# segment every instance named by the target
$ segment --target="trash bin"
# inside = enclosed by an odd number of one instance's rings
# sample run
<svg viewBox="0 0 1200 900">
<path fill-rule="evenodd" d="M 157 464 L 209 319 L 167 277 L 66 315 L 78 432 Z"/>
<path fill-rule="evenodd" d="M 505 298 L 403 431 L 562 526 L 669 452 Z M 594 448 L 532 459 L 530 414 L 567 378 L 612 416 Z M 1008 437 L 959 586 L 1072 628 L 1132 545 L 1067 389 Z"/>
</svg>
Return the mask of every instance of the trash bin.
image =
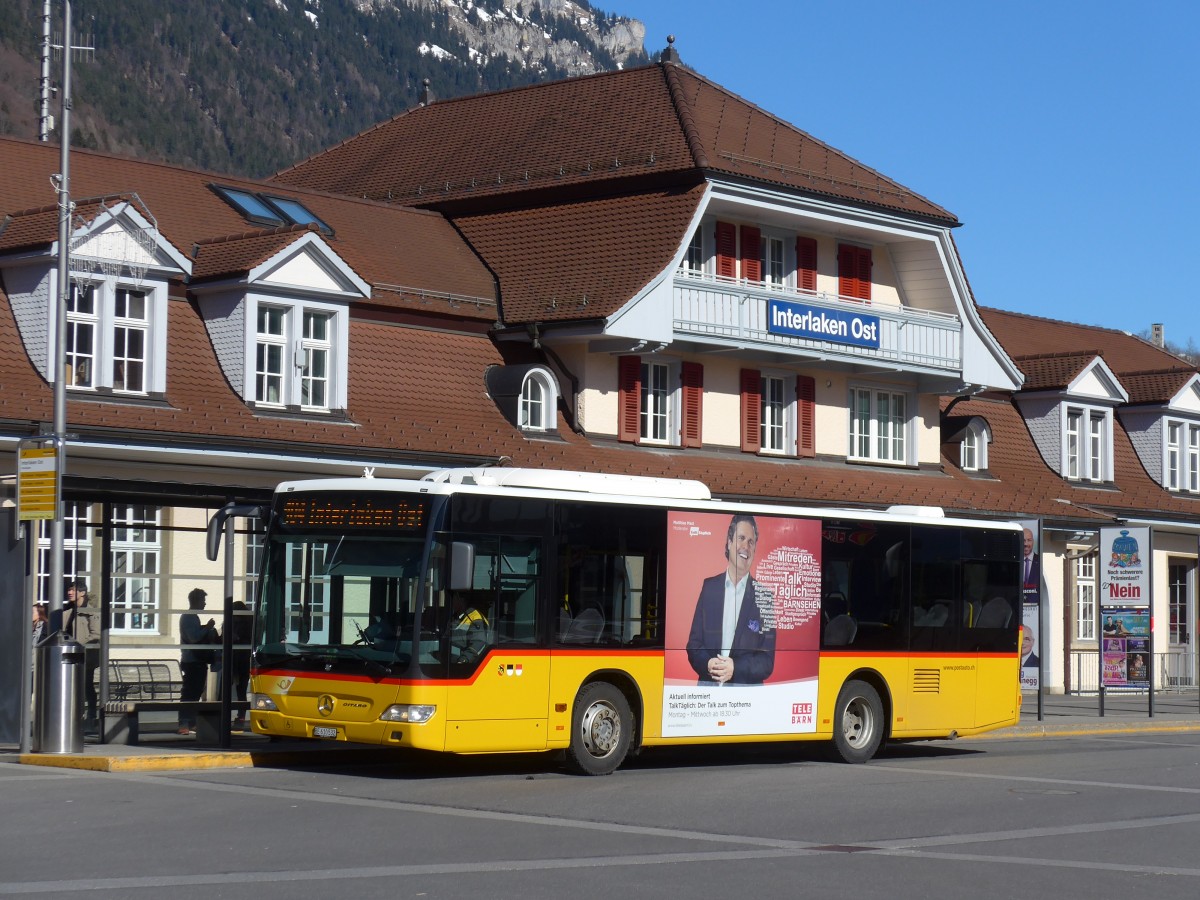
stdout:
<svg viewBox="0 0 1200 900">
<path fill-rule="evenodd" d="M 82 644 L 58 634 L 35 648 L 35 711 L 32 746 L 33 752 L 52 753 L 83 753 L 82 697 L 84 688 L 85 652 Z"/>
</svg>

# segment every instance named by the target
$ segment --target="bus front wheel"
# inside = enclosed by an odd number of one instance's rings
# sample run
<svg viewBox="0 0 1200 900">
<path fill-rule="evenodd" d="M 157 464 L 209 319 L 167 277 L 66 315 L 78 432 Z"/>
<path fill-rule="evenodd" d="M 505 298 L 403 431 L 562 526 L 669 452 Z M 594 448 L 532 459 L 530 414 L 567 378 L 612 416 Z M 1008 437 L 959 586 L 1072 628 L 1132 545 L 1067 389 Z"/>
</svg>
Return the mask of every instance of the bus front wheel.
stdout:
<svg viewBox="0 0 1200 900">
<path fill-rule="evenodd" d="M 630 745 L 633 729 L 633 720 L 628 701 L 620 690 L 608 682 L 595 682 L 584 687 L 577 696 L 572 717 L 572 735 L 566 758 L 569 768 L 580 774 L 593 775 L 606 775 L 616 770 L 625 759 Z"/>
<path fill-rule="evenodd" d="M 852 680 L 843 685 L 836 702 L 833 737 L 833 755 L 835 759 L 849 763 L 863 763 L 872 758 L 881 745 L 884 734 L 883 707 L 877 690 L 865 681 Z"/>
</svg>

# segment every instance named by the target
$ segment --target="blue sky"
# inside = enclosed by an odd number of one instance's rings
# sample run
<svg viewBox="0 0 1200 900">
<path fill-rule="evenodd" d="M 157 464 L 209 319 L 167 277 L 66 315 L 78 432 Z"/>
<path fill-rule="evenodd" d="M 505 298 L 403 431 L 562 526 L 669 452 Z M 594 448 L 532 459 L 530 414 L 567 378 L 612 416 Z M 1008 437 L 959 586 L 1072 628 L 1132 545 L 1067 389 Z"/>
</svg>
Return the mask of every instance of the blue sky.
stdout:
<svg viewBox="0 0 1200 900">
<path fill-rule="evenodd" d="M 1139 3 L 1068 0 L 927 0 L 858 0 L 854 3 L 780 0 L 734 3 L 711 0 L 610 0 L 601 7 L 646 23 L 645 49 L 656 57 L 671 33 L 683 61 L 699 73 L 955 213 L 962 225 L 954 235 L 979 304 L 1137 333 L 1163 322 L 1170 344 L 1200 344 L 1200 291 L 1197 286 L 1200 192 L 1200 49 L 1200 4 L 1183 0 L 1145 0 Z"/>
</svg>

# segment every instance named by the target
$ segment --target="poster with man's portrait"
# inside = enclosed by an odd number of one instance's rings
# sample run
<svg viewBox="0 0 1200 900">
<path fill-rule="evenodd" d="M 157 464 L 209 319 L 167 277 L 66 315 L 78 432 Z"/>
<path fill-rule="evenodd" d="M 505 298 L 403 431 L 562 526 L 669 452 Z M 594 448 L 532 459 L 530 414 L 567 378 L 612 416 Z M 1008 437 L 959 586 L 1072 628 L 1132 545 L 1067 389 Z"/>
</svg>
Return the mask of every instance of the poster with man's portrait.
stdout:
<svg viewBox="0 0 1200 900">
<path fill-rule="evenodd" d="M 821 526 L 817 520 L 730 513 L 672 512 L 668 514 L 663 733 L 669 735 L 760 734 L 814 731 L 820 634 Z"/>
</svg>

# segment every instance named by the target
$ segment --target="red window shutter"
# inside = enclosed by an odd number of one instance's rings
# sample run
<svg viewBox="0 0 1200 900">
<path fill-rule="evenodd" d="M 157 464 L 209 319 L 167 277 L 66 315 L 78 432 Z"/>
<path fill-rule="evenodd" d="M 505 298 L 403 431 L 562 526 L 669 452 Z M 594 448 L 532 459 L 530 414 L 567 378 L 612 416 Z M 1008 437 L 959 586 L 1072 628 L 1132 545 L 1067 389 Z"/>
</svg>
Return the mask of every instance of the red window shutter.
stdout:
<svg viewBox="0 0 1200 900">
<path fill-rule="evenodd" d="M 838 257 L 839 279 L 839 293 L 846 297 L 865 300 L 871 300 L 871 278 L 872 260 L 870 248 L 866 248 L 843 244 L 839 248 Z"/>
<path fill-rule="evenodd" d="M 719 277 L 736 278 L 737 274 L 736 228 L 732 223 L 717 222 L 715 226 L 716 272 Z"/>
<path fill-rule="evenodd" d="M 762 281 L 761 252 L 761 231 L 757 227 L 742 225 L 741 230 L 741 276 L 748 281 Z"/>
<path fill-rule="evenodd" d="M 798 236 L 796 240 L 797 270 L 797 286 L 800 290 L 817 291 L 817 242 L 815 238 Z"/>
<path fill-rule="evenodd" d="M 815 457 L 815 379 L 810 376 L 799 375 L 796 381 L 797 403 L 797 455 L 803 457 Z"/>
<path fill-rule="evenodd" d="M 746 452 L 759 452 L 761 448 L 761 379 L 759 370 L 742 369 L 740 375 L 741 399 L 741 449 Z"/>
<path fill-rule="evenodd" d="M 682 424 L 681 445 L 685 448 L 702 446 L 703 364 L 692 362 L 683 362 L 681 366 L 682 396 Z"/>
<path fill-rule="evenodd" d="M 621 356 L 618 362 L 618 440 L 624 442 L 637 442 L 640 437 L 641 362 L 639 356 Z"/>
</svg>

